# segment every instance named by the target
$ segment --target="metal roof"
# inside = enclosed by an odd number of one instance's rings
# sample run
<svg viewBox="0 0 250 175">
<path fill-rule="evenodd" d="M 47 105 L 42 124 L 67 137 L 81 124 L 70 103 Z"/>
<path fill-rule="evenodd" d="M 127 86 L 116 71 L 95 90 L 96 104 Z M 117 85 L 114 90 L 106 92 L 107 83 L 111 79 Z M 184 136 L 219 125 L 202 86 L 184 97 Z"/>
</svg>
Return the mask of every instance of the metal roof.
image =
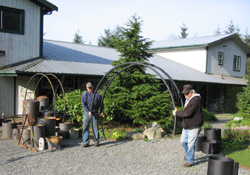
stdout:
<svg viewBox="0 0 250 175">
<path fill-rule="evenodd" d="M 233 38 L 237 38 L 237 35 L 235 34 L 226 34 L 222 35 L 218 35 L 201 37 L 187 38 L 171 40 L 159 41 L 153 42 L 152 46 L 151 46 L 150 50 L 165 49 L 175 48 L 188 47 L 205 47 L 212 44 L 226 39 Z"/>
<path fill-rule="evenodd" d="M 114 60 L 118 60 L 120 54 L 116 50 L 111 48 L 86 45 L 71 43 L 67 42 L 53 41 L 44 40 L 44 46 L 43 48 L 44 58 L 17 66 L 5 69 L 0 71 L 2 75 L 6 74 L 15 73 L 47 73 L 81 75 L 91 75 L 102 76 L 112 68 L 111 62 Z M 205 82 L 206 83 L 232 84 L 237 85 L 246 85 L 247 80 L 240 78 L 224 77 L 222 78 L 211 75 L 205 74 L 201 72 L 186 66 L 156 55 L 153 55 L 153 57 L 149 59 L 149 62 L 161 68 L 171 76 L 173 80 L 180 81 Z M 147 72 L 150 73 L 155 74 L 150 68 Z"/>
</svg>

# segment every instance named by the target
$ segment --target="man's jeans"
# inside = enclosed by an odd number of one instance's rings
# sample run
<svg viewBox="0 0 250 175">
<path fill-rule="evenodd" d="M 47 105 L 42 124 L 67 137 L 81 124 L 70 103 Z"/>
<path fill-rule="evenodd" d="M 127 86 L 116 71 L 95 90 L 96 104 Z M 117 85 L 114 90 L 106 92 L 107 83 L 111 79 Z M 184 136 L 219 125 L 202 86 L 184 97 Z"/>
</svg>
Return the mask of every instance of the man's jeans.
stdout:
<svg viewBox="0 0 250 175">
<path fill-rule="evenodd" d="M 194 163 L 195 146 L 196 141 L 199 134 L 201 130 L 201 126 L 200 128 L 190 129 L 184 129 L 183 127 L 181 138 L 181 143 L 185 151 L 186 155 L 186 161 L 192 164 Z"/>
<path fill-rule="evenodd" d="M 89 144 L 89 129 L 91 121 L 91 117 L 89 116 L 88 112 L 84 112 L 83 119 L 83 131 L 82 133 L 83 143 Z M 95 143 L 97 140 L 98 142 L 99 137 L 98 126 L 98 117 L 99 119 L 98 113 L 93 113 L 92 116 L 93 124 L 92 128 L 94 132 L 94 136 L 97 138 L 94 138 Z"/>
</svg>

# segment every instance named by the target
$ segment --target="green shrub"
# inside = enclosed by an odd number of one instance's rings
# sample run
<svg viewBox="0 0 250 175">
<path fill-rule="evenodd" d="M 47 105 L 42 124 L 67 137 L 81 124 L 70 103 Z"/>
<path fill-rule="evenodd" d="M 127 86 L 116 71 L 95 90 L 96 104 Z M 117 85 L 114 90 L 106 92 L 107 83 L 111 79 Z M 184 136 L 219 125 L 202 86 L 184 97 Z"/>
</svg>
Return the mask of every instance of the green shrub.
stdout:
<svg viewBox="0 0 250 175">
<path fill-rule="evenodd" d="M 56 117 L 63 118 L 63 116 L 65 121 L 68 120 L 72 123 L 73 127 L 80 127 L 82 124 L 82 120 L 84 111 L 81 104 L 81 98 L 83 91 L 79 90 L 75 90 L 68 93 L 65 93 L 65 102 L 66 104 L 64 106 L 64 99 L 63 95 L 59 95 L 57 98 L 56 105 Z M 65 108 L 66 106 L 66 110 Z"/>
<path fill-rule="evenodd" d="M 210 123 L 206 122 L 205 122 L 202 127 L 203 130 L 210 128 L 211 128 L 211 127 Z"/>
<path fill-rule="evenodd" d="M 237 101 L 236 105 L 238 109 L 238 114 L 244 118 L 245 119 L 250 119 L 250 76 L 246 76 L 246 77 L 248 80 L 248 82 L 246 87 L 243 87 L 243 91 L 237 94 L 237 95 L 238 103 Z"/>
<path fill-rule="evenodd" d="M 202 110 L 203 120 L 206 121 L 217 121 L 218 120 L 213 112 L 209 112 L 205 109 Z"/>
</svg>

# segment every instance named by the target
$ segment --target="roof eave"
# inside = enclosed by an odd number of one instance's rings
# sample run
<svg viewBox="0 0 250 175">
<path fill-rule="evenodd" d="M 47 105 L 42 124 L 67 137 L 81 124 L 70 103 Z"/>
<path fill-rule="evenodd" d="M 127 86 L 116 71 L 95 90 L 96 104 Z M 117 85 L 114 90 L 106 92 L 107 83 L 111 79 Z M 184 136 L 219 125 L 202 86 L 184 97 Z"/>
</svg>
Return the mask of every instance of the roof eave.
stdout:
<svg viewBox="0 0 250 175">
<path fill-rule="evenodd" d="M 37 4 L 37 5 L 42 7 L 42 12 L 43 14 L 52 13 L 54 11 L 58 11 L 58 7 L 55 5 L 45 0 L 29 0 L 32 2 L 36 4 Z"/>
</svg>

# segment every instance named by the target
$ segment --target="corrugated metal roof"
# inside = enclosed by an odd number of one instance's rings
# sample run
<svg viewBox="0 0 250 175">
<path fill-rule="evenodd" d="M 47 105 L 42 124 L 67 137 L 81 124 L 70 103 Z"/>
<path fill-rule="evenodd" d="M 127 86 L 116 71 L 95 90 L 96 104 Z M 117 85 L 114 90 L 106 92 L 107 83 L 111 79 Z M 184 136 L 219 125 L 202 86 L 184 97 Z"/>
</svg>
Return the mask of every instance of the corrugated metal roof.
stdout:
<svg viewBox="0 0 250 175">
<path fill-rule="evenodd" d="M 119 53 L 114 49 L 105 47 L 101 47 L 86 45 L 63 42 L 55 41 L 44 41 L 44 55 L 45 59 L 40 59 L 24 65 L 21 65 L 0 71 L 3 73 L 11 72 L 38 73 L 36 72 L 44 73 L 67 74 L 92 75 L 102 76 L 112 68 L 111 61 L 119 59 Z M 240 78 L 232 78 L 228 77 L 223 79 L 212 75 L 205 74 L 201 72 L 186 66 L 167 59 L 153 54 L 153 57 L 149 59 L 149 62 L 161 68 L 167 72 L 174 80 L 181 81 L 203 82 L 212 83 L 227 84 L 242 85 L 246 85 L 247 80 Z M 147 70 L 148 73 L 156 74 L 151 70 Z"/>
<path fill-rule="evenodd" d="M 223 35 L 208 36 L 202 37 L 187 38 L 183 39 L 169 40 L 159 41 L 153 42 L 152 46 L 151 46 L 150 50 L 160 49 L 169 48 L 187 47 L 201 47 L 207 45 L 208 45 L 215 42 L 226 38 L 231 37 L 236 34 L 225 34 Z"/>
</svg>

